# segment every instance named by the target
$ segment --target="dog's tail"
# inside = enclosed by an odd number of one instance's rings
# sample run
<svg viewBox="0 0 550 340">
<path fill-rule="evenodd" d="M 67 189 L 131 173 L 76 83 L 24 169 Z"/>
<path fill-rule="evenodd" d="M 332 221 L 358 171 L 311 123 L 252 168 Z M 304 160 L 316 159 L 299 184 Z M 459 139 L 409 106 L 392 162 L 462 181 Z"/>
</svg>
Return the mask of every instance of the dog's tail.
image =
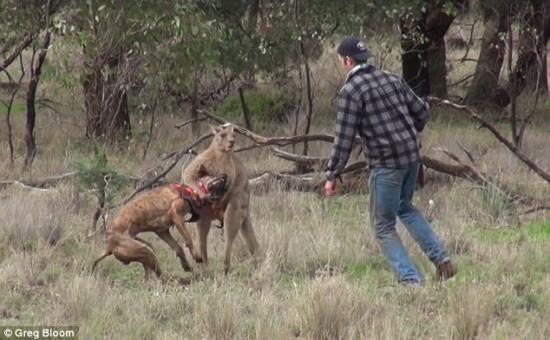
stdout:
<svg viewBox="0 0 550 340">
<path fill-rule="evenodd" d="M 109 256 L 113 254 L 112 253 L 111 251 L 107 251 L 99 257 L 94 263 L 91 269 L 91 273 L 92 275 L 94 271 L 96 266 L 100 261 Z"/>
</svg>

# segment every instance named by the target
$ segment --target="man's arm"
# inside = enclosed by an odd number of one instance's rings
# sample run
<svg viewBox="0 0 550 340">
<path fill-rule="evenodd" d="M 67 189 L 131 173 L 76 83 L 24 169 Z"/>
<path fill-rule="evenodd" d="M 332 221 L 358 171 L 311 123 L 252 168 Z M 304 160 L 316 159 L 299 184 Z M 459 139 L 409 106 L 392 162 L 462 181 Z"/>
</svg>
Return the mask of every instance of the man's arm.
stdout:
<svg viewBox="0 0 550 340">
<path fill-rule="evenodd" d="M 327 180 L 333 180 L 339 177 L 348 160 L 358 127 L 360 120 L 360 106 L 355 98 L 350 94 L 348 90 L 344 88 L 339 94 L 337 110 L 335 133 L 335 138 L 332 149 L 327 168 Z"/>
<path fill-rule="evenodd" d="M 405 100 L 411 116 L 414 120 L 415 127 L 418 132 L 422 132 L 429 117 L 429 107 L 428 103 L 415 94 L 415 93 L 403 79 L 402 82 L 404 92 Z"/>
</svg>

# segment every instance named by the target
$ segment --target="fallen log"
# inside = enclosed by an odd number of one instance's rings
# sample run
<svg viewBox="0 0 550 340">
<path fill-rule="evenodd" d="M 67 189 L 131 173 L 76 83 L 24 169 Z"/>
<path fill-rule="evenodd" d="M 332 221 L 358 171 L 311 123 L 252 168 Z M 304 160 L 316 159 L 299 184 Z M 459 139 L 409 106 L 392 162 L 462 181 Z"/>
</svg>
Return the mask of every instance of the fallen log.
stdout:
<svg viewBox="0 0 550 340">
<path fill-rule="evenodd" d="M 46 189 L 54 187 L 58 185 L 59 183 L 72 178 L 79 173 L 77 171 L 68 173 L 56 176 L 48 177 L 40 179 L 30 180 L 14 180 L 0 181 L 0 190 L 12 185 L 20 185 L 27 188 L 36 189 Z"/>
</svg>

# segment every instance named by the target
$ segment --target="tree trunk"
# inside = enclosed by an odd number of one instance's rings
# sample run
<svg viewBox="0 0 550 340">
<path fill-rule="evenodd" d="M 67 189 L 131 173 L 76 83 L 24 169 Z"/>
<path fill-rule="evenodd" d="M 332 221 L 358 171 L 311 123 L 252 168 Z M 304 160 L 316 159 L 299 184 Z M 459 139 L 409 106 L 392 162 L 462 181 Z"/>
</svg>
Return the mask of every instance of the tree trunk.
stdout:
<svg viewBox="0 0 550 340">
<path fill-rule="evenodd" d="M 476 106 L 482 106 L 494 103 L 496 99 L 501 99 L 502 103 L 510 102 L 499 98 L 494 98 L 497 93 L 500 95 L 503 93 L 498 91 L 499 83 L 499 75 L 504 60 L 506 47 L 505 40 L 501 37 L 508 32 L 509 9 L 507 5 L 500 5 L 497 7 L 484 8 L 484 18 L 485 28 L 482 40 L 481 50 L 474 74 L 473 80 L 465 99 L 465 104 Z"/>
<path fill-rule="evenodd" d="M 27 110 L 24 140 L 26 145 L 26 153 L 24 161 L 23 170 L 26 171 L 31 166 L 36 154 L 36 145 L 34 136 L 34 132 L 36 117 L 35 99 L 38 85 L 40 79 L 42 67 L 50 44 L 50 40 L 51 36 L 49 30 L 45 34 L 42 48 L 38 55 L 38 59 L 35 67 L 34 62 L 34 54 L 31 63 L 31 78 L 29 82 L 26 98 L 26 104 Z"/>
<path fill-rule="evenodd" d="M 403 78 L 418 96 L 425 97 L 430 94 L 430 81 L 428 65 L 428 51 L 429 45 L 426 39 L 419 39 L 419 37 L 426 37 L 425 16 L 420 20 L 409 20 L 402 18 L 400 22 L 402 54 L 402 72 Z"/>
<path fill-rule="evenodd" d="M 247 30 L 248 34 L 253 36 L 256 32 L 258 24 L 259 15 L 261 10 L 260 5 L 260 0 L 250 0 L 248 8 L 248 15 Z M 256 73 L 253 67 L 251 67 L 245 72 L 244 76 L 246 80 L 249 85 L 253 85 L 256 83 L 255 78 Z"/>
<path fill-rule="evenodd" d="M 550 37 L 550 5 L 547 1 L 539 0 L 530 0 L 532 7 L 527 5 L 521 26 L 521 31 L 518 50 L 519 56 L 513 72 L 510 76 L 510 80 L 509 91 L 512 96 L 518 96 L 525 88 L 530 92 L 537 92 L 544 94 L 548 94 L 547 67 L 547 51 L 546 47 Z"/>
<path fill-rule="evenodd" d="M 454 15 L 447 13 L 443 10 L 443 1 L 435 0 L 430 0 L 430 8 L 425 21 L 427 38 L 430 44 L 428 51 L 428 67 L 430 90 L 430 94 L 437 97 L 443 98 L 447 98 L 447 84 L 446 51 L 446 47 L 444 38 L 455 17 Z M 467 0 L 456 0 L 454 5 L 462 9 L 466 8 Z"/>
<path fill-rule="evenodd" d="M 428 52 L 428 56 L 430 93 L 433 96 L 441 98 L 447 98 L 448 94 L 447 87 L 447 78 L 446 55 L 446 48 L 444 39 L 438 39 L 438 41 L 434 41 Z"/>
<path fill-rule="evenodd" d="M 442 98 L 447 98 L 446 61 L 446 49 L 444 37 L 455 17 L 443 10 L 444 1 L 438 0 L 427 0 L 426 5 L 430 10 L 419 20 L 412 20 L 402 19 L 400 23 L 402 36 L 401 44 L 404 51 L 402 58 L 403 77 L 418 95 L 424 97 L 430 94 Z M 461 11 L 467 10 L 469 0 L 455 0 L 452 4 Z"/>
<path fill-rule="evenodd" d="M 127 94 L 119 80 L 116 70 L 121 60 L 121 56 L 110 56 L 109 62 L 102 66 L 100 62 L 92 63 L 91 71 L 86 77 L 83 85 L 87 115 L 86 126 L 86 137 L 98 138 L 102 141 L 108 143 L 118 143 L 130 137 L 131 131 Z M 96 60 L 102 59 L 97 56 Z"/>
<path fill-rule="evenodd" d="M 255 32 L 257 27 L 259 10 L 260 10 L 260 0 L 250 0 L 250 5 L 248 11 L 248 32 L 251 33 Z"/>
</svg>

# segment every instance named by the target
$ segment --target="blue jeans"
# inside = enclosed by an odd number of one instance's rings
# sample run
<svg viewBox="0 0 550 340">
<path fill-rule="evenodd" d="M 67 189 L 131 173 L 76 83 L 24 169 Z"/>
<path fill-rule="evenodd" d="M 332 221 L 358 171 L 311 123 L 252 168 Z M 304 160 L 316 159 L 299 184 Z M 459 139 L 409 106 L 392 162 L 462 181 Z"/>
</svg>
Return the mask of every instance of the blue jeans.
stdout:
<svg viewBox="0 0 550 340">
<path fill-rule="evenodd" d="M 411 260 L 407 251 L 404 247 L 396 230 L 397 216 L 401 220 L 414 240 L 418 243 L 423 251 L 436 266 L 448 259 L 449 254 L 422 213 L 413 205 L 412 200 L 415 190 L 420 163 L 416 163 L 402 169 L 376 168 L 371 169 L 370 181 L 370 220 L 380 246 L 384 255 L 397 275 L 400 283 L 420 283 L 421 275 Z"/>
</svg>

